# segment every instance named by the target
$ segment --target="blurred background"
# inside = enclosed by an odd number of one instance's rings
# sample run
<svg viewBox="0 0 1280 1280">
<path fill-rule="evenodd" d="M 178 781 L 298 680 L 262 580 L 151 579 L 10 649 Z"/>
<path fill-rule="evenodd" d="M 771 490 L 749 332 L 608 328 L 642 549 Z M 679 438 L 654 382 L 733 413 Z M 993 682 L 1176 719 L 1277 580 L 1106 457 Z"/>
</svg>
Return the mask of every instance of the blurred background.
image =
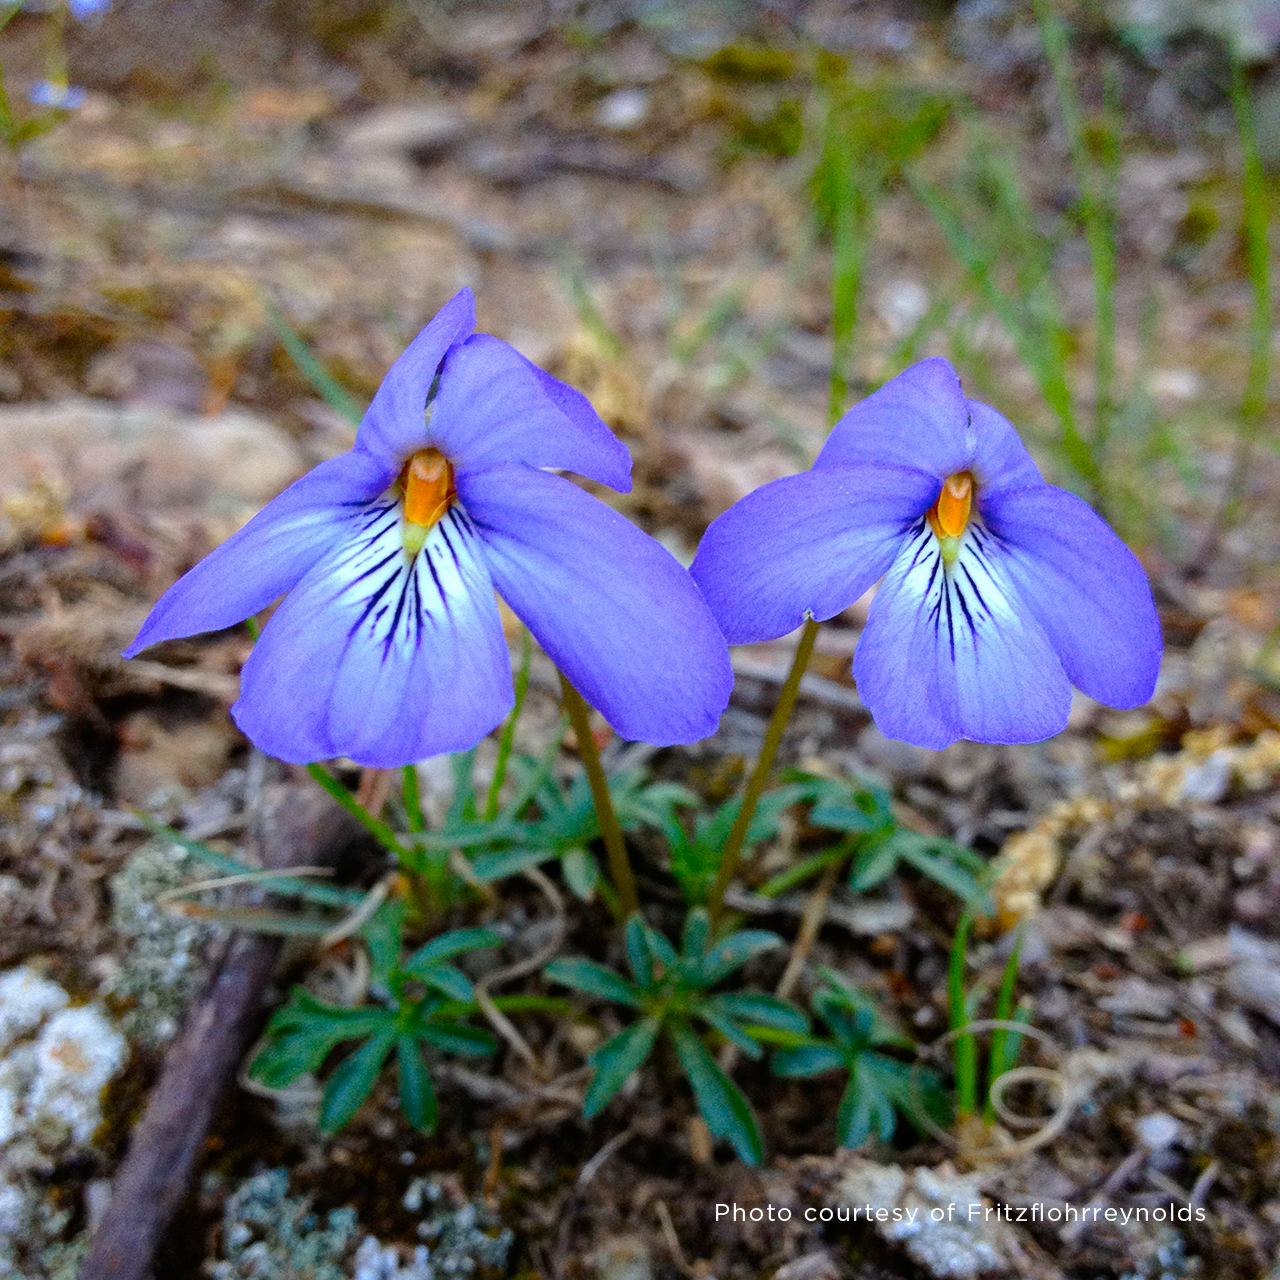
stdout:
<svg viewBox="0 0 1280 1280">
<path fill-rule="evenodd" d="M 1154 704 L 1121 715 L 1078 699 L 1069 734 L 1044 749 L 954 748 L 938 757 L 883 739 L 860 708 L 847 670 L 864 607 L 823 629 L 794 757 L 882 779 L 922 826 L 993 853 L 1018 829 L 1070 850 L 1095 819 L 1044 815 L 1111 769 L 1166 816 L 1135 832 L 1117 819 L 1074 865 L 1104 860 L 1057 897 L 1039 952 L 1067 1042 L 1081 1043 L 1094 997 L 1121 1001 L 1106 1017 L 1173 1028 L 1225 1083 L 1209 1102 L 1131 1094 L 1043 1184 L 1082 1195 L 1124 1159 L 1134 1115 L 1157 1108 L 1184 1127 L 1187 1185 L 1212 1165 L 1234 1205 L 1199 1243 L 1207 1271 L 1124 1240 L 1085 1258 L 1091 1275 L 1262 1275 L 1276 1259 L 1280 994 L 1273 979 L 1280 892 L 1275 730 L 1280 729 L 1280 496 L 1271 271 L 1280 166 L 1280 5 L 1274 0 L 719 0 L 531 0 L 522 4 L 397 0 L 35 0 L 0 6 L 5 148 L 0 154 L 0 808 L 0 965 L 32 959 L 78 998 L 113 989 L 134 935 L 107 886 L 140 839 L 109 817 L 137 805 L 203 831 L 249 765 L 226 712 L 249 641 L 237 632 L 122 665 L 118 655 L 163 587 L 308 467 L 351 446 L 357 415 L 406 341 L 462 285 L 476 291 L 480 325 L 585 393 L 635 456 L 634 492 L 604 495 L 688 562 L 708 521 L 757 485 L 808 466 L 839 413 L 920 357 L 950 357 L 967 389 L 1014 421 L 1049 479 L 1087 496 L 1134 547 L 1152 577 L 1169 650 Z M 155 1067 L 157 1036 L 132 1030 L 132 1089 L 103 1140 L 45 1160 L 69 1207 L 17 1200 L 13 1274 L 73 1275 L 73 1250 Z M 678 1273 L 650 1207 L 636 1245 L 646 1270 L 610 1270 L 609 1229 L 586 1213 L 572 1242 L 555 1238 L 563 1188 L 550 1166 L 580 1158 L 553 1146 L 509 1218 L 535 1244 L 517 1256 L 604 1277 Z M 790 643 L 739 650 L 739 689 L 718 739 L 660 766 L 714 796 L 757 745 Z M 865 975 L 922 1030 L 942 973 L 920 918 L 863 936 Z M 722 1274 L 772 1274 L 788 1257 L 742 1241 L 723 1243 Z M 188 1217 L 193 1243 L 169 1274 L 196 1274 L 226 1187 Z M 1036 912 L 1047 886 L 1035 847 L 1006 922 Z M 890 1250 L 866 1273 L 844 1260 L 793 1275 L 920 1275 Z M 678 1179 L 664 1191 L 693 1258 L 701 1229 Z M 671 1157 L 658 1154 L 608 1193 L 623 1203 Z M 1131 959 L 1149 927 L 1166 933 L 1154 971 Z M 1237 925 L 1261 942 L 1244 960 L 1224 940 Z M 730 1187 L 699 1165 L 703 1199 Z"/>
</svg>

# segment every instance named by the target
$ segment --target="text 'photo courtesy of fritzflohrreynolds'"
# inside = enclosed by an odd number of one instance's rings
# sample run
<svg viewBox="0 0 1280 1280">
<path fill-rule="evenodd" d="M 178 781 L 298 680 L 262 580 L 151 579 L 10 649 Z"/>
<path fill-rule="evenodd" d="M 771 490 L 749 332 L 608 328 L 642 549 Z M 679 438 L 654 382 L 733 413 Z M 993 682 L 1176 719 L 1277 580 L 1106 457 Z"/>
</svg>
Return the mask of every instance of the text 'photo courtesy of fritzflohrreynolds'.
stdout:
<svg viewBox="0 0 1280 1280">
<path fill-rule="evenodd" d="M 1280 0 L 0 0 L 0 1280 L 1280 1280 Z"/>
</svg>

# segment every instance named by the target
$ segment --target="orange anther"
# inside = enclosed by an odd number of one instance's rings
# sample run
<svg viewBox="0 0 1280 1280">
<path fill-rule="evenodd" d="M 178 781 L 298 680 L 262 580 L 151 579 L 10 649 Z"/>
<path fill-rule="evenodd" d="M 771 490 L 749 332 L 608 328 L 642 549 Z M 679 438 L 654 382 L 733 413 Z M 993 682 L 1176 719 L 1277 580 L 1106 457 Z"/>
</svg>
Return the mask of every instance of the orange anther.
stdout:
<svg viewBox="0 0 1280 1280">
<path fill-rule="evenodd" d="M 432 447 L 415 453 L 406 465 L 401 475 L 405 521 L 430 529 L 444 515 L 456 496 L 453 467 L 441 452 Z"/>
<path fill-rule="evenodd" d="M 937 537 L 959 538 L 967 526 L 973 499 L 973 478 L 970 472 L 963 471 L 950 476 L 945 480 L 938 498 L 927 515 Z"/>
</svg>

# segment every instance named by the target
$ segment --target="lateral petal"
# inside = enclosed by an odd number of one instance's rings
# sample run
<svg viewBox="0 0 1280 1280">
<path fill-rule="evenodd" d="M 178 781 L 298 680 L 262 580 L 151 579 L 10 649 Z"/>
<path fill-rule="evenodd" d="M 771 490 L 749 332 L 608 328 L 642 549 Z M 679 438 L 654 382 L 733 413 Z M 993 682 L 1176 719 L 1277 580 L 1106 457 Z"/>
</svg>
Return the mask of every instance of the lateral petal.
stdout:
<svg viewBox="0 0 1280 1280">
<path fill-rule="evenodd" d="M 807 612 L 821 622 L 844 610 L 889 568 L 904 535 L 936 499 L 937 479 L 913 468 L 865 463 L 855 468 L 833 466 L 774 481 L 747 495 L 712 522 L 702 540 L 690 571 L 730 644 L 772 639 L 798 628 Z"/>
<path fill-rule="evenodd" d="M 428 393 L 449 349 L 472 333 L 475 323 L 474 298 L 470 289 L 464 288 L 451 298 L 417 335 L 395 361 L 381 383 L 358 428 L 356 444 L 398 468 L 412 453 L 428 445 L 425 414 Z"/>
<path fill-rule="evenodd" d="M 1018 743 L 1042 740 L 1064 729 L 1070 706 L 1070 685 L 1046 635 L 1021 603 L 993 538 L 974 520 L 966 531 L 959 557 L 950 567 L 944 564 L 931 529 L 925 521 L 904 544 L 873 601 L 866 626 L 855 650 L 853 670 L 860 694 L 884 734 L 936 750 L 962 737 L 983 742 Z"/>
<path fill-rule="evenodd" d="M 975 446 L 969 426 L 969 414 L 958 376 L 947 360 L 935 356 L 915 364 L 854 406 L 834 427 L 814 464 L 815 469 L 871 463 L 889 464 L 920 470 L 941 480 L 970 466 Z"/>
<path fill-rule="evenodd" d="M 1153 694 L 1162 654 L 1161 629 L 1147 577 L 1138 560 L 1109 527 L 1083 500 L 1065 490 L 1042 484 L 994 494 L 984 508 L 984 516 L 1006 552 L 1002 560 L 1026 607 L 1048 636 L 1071 682 L 1094 699 L 1121 709 L 1143 705 Z"/>
<path fill-rule="evenodd" d="M 713 733 L 732 689 L 732 672 L 724 639 L 690 576 L 662 546 L 614 511 L 565 479 L 525 466 L 509 464 L 459 476 L 459 494 L 486 545 L 486 559 L 496 587 L 560 669 L 623 738 L 663 745 L 696 741 Z"/>
<path fill-rule="evenodd" d="M 273 616 L 243 670 L 241 698 L 231 710 L 242 730 L 265 752 L 296 764 L 341 755 L 370 767 L 394 767 L 442 753 L 470 748 L 499 723 L 513 703 L 510 664 L 492 587 L 474 530 L 456 506 L 435 526 L 412 563 L 405 554 L 399 505 L 387 502 L 370 505 L 357 532 L 306 576 Z"/>
<path fill-rule="evenodd" d="M 171 586 L 155 605 L 132 644 L 123 652 L 126 659 L 162 640 L 227 628 L 256 613 L 292 587 L 326 551 L 340 541 L 368 502 L 387 487 L 394 474 L 378 459 L 358 448 L 318 465 L 275 498 L 254 517 Z"/>
<path fill-rule="evenodd" d="M 625 492 L 630 490 L 631 457 L 622 442 L 611 432 L 582 394 L 538 368 L 505 342 L 486 334 L 476 334 L 452 349 L 445 360 L 439 391 L 430 415 L 428 438 L 462 470 L 475 470 L 510 462 L 567 469 Z"/>
</svg>

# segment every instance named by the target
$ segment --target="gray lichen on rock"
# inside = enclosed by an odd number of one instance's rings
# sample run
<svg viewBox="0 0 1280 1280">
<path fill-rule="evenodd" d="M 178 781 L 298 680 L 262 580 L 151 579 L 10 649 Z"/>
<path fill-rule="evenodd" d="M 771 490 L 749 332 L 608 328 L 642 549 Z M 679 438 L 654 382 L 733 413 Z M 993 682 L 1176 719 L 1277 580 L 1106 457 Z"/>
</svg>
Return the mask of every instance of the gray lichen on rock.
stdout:
<svg viewBox="0 0 1280 1280">
<path fill-rule="evenodd" d="M 164 1047 L 176 1033 L 184 1010 L 201 985 L 202 951 L 214 928 L 164 909 L 155 899 L 163 892 L 186 882 L 192 858 L 179 844 L 157 837 L 141 845 L 111 881 L 114 927 L 129 941 L 125 960 L 106 982 L 104 991 L 126 1006 L 120 1021 L 129 1037 L 149 1047 Z"/>
<path fill-rule="evenodd" d="M 313 1210 L 310 1197 L 290 1195 L 288 1171 L 277 1168 L 248 1179 L 228 1199 L 224 1207 L 224 1256 L 209 1270 L 212 1280 L 400 1280 L 428 1280 L 502 1273 L 512 1242 L 512 1233 L 505 1228 L 493 1235 L 487 1227 L 486 1211 L 470 1203 L 448 1207 L 440 1184 L 425 1179 L 414 1179 L 402 1201 L 411 1214 L 427 1211 L 417 1227 L 417 1245 L 384 1244 L 371 1234 L 361 1235 L 355 1210 L 345 1206 L 322 1215 Z"/>
</svg>

